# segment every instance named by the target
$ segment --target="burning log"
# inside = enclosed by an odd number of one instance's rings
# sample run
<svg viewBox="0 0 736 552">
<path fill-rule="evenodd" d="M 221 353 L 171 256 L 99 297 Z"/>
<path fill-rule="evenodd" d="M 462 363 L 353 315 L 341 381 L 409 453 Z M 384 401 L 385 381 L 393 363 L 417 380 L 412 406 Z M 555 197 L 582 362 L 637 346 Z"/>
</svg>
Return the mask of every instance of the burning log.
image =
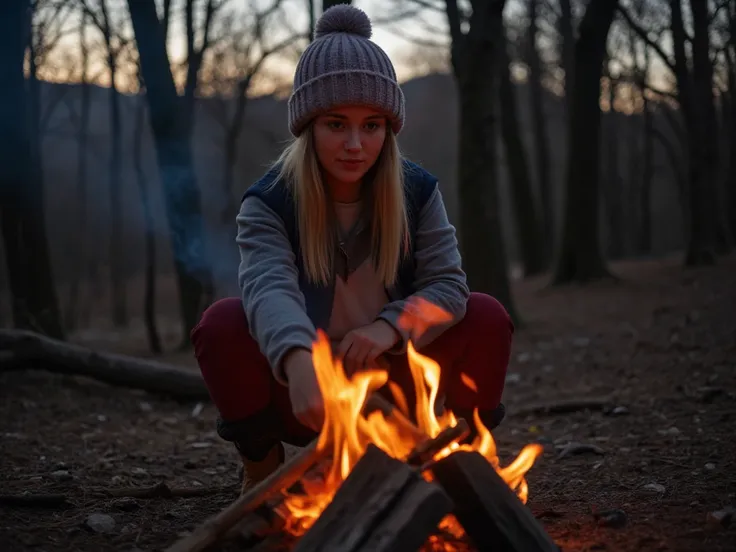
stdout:
<svg viewBox="0 0 736 552">
<path fill-rule="evenodd" d="M 317 449 L 315 440 L 264 480 L 256 485 L 219 513 L 205 522 L 192 534 L 176 542 L 168 548 L 166 552 L 197 552 L 205 550 L 220 540 L 237 524 L 259 507 L 285 489 L 290 487 L 301 478 L 303 474 L 323 457 L 323 453 Z"/>
<path fill-rule="evenodd" d="M 369 445 L 364 456 L 360 459 L 336 493 L 331 502 L 312 526 L 294 547 L 294 552 L 348 552 L 355 551 L 394 552 L 417 550 L 423 545 L 441 520 L 452 509 L 452 502 L 442 488 L 423 479 L 419 472 L 400 460 L 392 458 L 374 445 Z"/>
<path fill-rule="evenodd" d="M 460 442 L 469 435 L 470 429 L 467 423 L 464 419 L 460 418 L 455 426 L 448 427 L 441 432 L 433 439 L 428 439 L 420 442 L 406 458 L 407 465 L 421 466 L 431 461 L 435 455 L 447 447 L 456 442 Z"/>
<path fill-rule="evenodd" d="M 477 452 L 458 451 L 440 460 L 431 466 L 431 471 L 435 479 L 453 500 L 455 505 L 453 513 L 479 550 L 493 550 L 499 552 L 558 552 L 559 548 L 547 534 L 528 508 L 524 505 L 487 460 Z"/>
</svg>

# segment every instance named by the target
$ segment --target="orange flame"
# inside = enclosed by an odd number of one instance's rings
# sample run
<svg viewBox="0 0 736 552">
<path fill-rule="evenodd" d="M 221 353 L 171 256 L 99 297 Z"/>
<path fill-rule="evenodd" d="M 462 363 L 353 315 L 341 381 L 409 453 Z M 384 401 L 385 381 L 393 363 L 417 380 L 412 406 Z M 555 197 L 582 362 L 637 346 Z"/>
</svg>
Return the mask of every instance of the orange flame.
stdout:
<svg viewBox="0 0 736 552">
<path fill-rule="evenodd" d="M 313 363 L 324 402 L 325 419 L 316 445 L 321 452 L 332 447 L 331 466 L 322 481 L 303 481 L 304 494 L 287 494 L 283 504 L 287 530 L 297 536 L 306 532 L 330 502 L 336 491 L 364 453 L 369 443 L 373 443 L 394 458 L 404 459 L 418 443 L 416 436 L 409 434 L 377 410 L 365 416 L 362 411 L 369 394 L 388 383 L 398 408 L 408 415 L 405 397 L 398 386 L 388 381 L 388 373 L 384 370 L 370 370 L 357 373 L 348 378 L 339 359 L 334 359 L 327 336 L 320 330 L 313 348 Z M 436 437 L 442 430 L 457 424 L 457 419 L 449 409 L 437 416 L 435 409 L 440 380 L 440 367 L 434 360 L 419 353 L 410 339 L 406 348 L 416 395 L 416 422 L 421 432 L 429 437 Z M 524 477 L 542 451 L 541 446 L 533 444 L 526 446 L 512 463 L 505 467 L 500 467 L 495 442 L 490 431 L 484 426 L 476 410 L 473 416 L 478 435 L 471 444 L 453 443 L 435 455 L 436 461 L 458 450 L 476 451 L 485 457 L 501 477 L 525 504 L 528 496 L 528 486 Z M 413 301 L 399 320 L 402 328 L 410 329 L 415 340 L 434 324 L 449 321 L 449 315 L 434 305 L 425 301 Z M 451 516 L 442 522 L 443 529 L 453 534 L 463 534 L 462 527 Z M 477 390 L 475 382 L 465 374 L 461 374 L 462 381 L 470 388 Z M 444 550 L 454 550 L 448 542 Z"/>
</svg>

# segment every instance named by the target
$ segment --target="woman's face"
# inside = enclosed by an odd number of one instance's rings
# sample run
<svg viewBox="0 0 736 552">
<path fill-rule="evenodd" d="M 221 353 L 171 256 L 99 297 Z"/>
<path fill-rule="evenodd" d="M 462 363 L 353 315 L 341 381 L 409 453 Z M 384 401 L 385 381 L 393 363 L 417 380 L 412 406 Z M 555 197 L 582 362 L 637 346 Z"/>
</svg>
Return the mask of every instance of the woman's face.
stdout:
<svg viewBox="0 0 736 552">
<path fill-rule="evenodd" d="M 334 109 L 316 118 L 313 128 L 314 143 L 319 162 L 326 173 L 329 186 L 359 183 L 378 158 L 382 150 L 386 135 L 387 120 L 385 116 L 370 108 L 354 106 Z"/>
</svg>

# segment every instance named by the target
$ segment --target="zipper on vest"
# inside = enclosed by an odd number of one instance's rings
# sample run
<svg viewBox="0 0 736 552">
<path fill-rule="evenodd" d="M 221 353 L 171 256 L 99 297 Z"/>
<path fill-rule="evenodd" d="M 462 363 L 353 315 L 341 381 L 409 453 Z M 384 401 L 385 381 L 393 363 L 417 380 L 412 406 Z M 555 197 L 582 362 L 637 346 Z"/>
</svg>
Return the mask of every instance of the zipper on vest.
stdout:
<svg viewBox="0 0 736 552">
<path fill-rule="evenodd" d="M 347 252 L 345 248 L 345 243 L 342 239 L 339 242 L 339 248 L 340 252 L 344 259 L 344 264 L 343 262 L 344 269 L 342 275 L 343 281 L 347 282 L 350 273 L 349 264 L 349 257 Z"/>
</svg>

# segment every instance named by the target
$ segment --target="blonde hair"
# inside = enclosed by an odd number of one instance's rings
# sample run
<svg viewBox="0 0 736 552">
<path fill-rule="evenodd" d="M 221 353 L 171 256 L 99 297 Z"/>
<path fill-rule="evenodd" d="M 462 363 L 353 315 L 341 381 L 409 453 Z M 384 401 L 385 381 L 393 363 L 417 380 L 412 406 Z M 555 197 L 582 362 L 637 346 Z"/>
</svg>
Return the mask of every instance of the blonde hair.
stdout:
<svg viewBox="0 0 736 552">
<path fill-rule="evenodd" d="M 329 193 L 323 180 L 314 145 L 312 129 L 308 128 L 285 148 L 276 163 L 279 167 L 279 174 L 274 183 L 282 181 L 290 192 L 294 201 L 299 239 L 304 269 L 309 281 L 326 285 L 332 281 L 334 265 L 336 223 L 329 201 Z M 370 198 L 372 260 L 378 276 L 387 288 L 394 284 L 401 259 L 409 252 L 409 237 L 401 154 L 395 134 L 388 128 L 382 150 L 375 164 L 368 172 L 364 184 L 371 187 Z"/>
</svg>

